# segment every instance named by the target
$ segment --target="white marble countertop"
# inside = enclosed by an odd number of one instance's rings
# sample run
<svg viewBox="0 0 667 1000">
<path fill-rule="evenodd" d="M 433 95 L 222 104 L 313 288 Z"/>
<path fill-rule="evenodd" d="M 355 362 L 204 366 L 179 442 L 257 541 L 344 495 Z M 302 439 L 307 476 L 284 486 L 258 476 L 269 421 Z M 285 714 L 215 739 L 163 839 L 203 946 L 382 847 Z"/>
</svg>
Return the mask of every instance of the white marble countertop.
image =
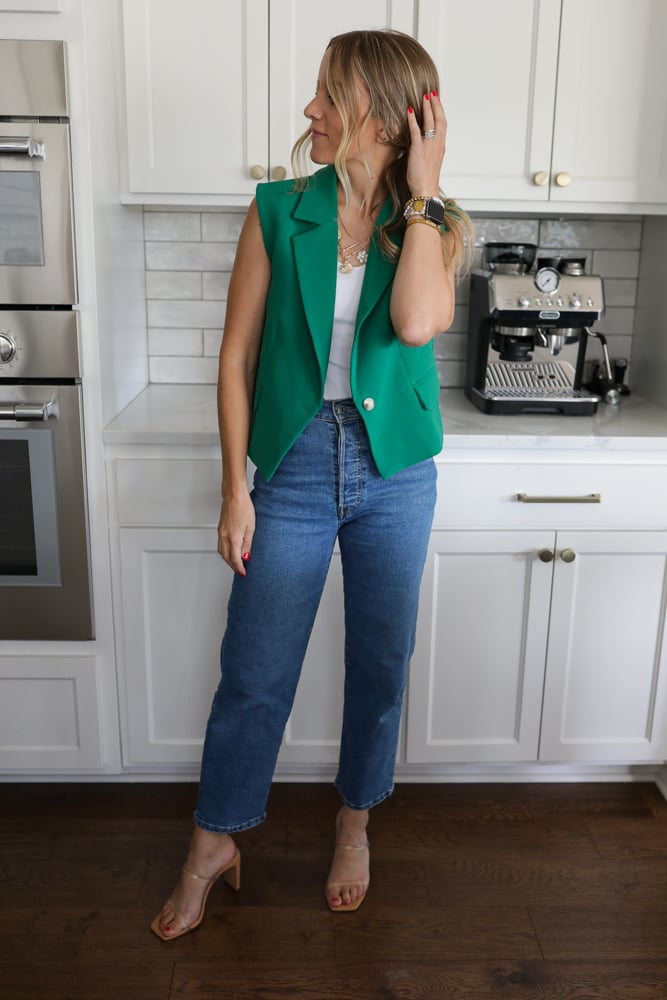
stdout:
<svg viewBox="0 0 667 1000">
<path fill-rule="evenodd" d="M 486 415 L 468 401 L 461 389 L 442 389 L 441 408 L 445 432 L 442 452 L 457 449 L 534 449 L 554 451 L 667 451 L 667 408 L 659 407 L 633 395 L 623 398 L 619 406 L 601 404 L 594 416 L 522 415 Z M 119 414 L 105 427 L 104 438 L 106 444 L 218 445 L 215 385 L 188 385 L 150 384 Z"/>
</svg>

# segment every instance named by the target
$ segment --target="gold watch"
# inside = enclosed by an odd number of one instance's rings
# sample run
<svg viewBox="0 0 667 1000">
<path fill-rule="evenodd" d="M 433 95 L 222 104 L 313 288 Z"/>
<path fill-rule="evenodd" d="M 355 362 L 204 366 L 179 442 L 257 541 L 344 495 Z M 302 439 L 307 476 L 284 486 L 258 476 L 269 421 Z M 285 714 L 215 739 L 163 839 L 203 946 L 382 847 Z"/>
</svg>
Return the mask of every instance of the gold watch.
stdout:
<svg viewBox="0 0 667 1000">
<path fill-rule="evenodd" d="M 445 205 L 442 199 L 438 197 L 429 197 L 421 196 L 412 198 L 405 204 L 403 215 L 406 220 L 416 216 L 423 218 L 433 223 L 438 226 L 443 226 L 445 219 Z"/>
</svg>

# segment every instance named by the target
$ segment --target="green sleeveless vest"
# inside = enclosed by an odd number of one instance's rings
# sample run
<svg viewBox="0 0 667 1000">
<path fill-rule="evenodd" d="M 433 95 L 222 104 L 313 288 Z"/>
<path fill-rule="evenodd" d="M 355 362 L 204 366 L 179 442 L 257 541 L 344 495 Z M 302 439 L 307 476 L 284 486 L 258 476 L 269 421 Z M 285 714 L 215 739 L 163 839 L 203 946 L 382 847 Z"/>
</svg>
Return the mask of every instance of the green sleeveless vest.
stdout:
<svg viewBox="0 0 667 1000">
<path fill-rule="evenodd" d="M 271 478 L 287 451 L 321 407 L 330 346 L 335 297 L 337 260 L 337 195 L 335 170 L 330 165 L 314 173 L 305 191 L 295 193 L 293 180 L 259 184 L 256 199 L 266 250 L 271 263 L 271 274 L 255 393 L 248 455 L 266 479 Z M 373 457 L 381 476 L 386 479 L 399 470 L 437 454 L 442 448 L 442 426 L 439 407 L 439 383 L 432 343 L 422 347 L 406 347 L 397 340 L 390 321 L 389 305 L 396 264 L 386 259 L 372 243 L 369 253 L 357 316 L 350 372 L 352 396 L 365 424 Z M 387 220 L 392 206 L 387 201 L 380 213 L 379 222 Z"/>
</svg>

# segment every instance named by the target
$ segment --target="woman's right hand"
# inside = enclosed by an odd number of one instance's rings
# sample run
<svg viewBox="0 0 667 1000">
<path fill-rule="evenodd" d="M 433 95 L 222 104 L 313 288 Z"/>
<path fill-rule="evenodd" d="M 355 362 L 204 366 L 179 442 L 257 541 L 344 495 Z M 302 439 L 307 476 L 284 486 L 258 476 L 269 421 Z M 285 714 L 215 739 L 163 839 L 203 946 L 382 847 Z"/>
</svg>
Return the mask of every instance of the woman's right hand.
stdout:
<svg viewBox="0 0 667 1000">
<path fill-rule="evenodd" d="M 218 551 L 224 560 L 234 572 L 240 575 L 246 575 L 246 563 L 250 557 L 252 543 L 255 527 L 255 511 L 248 492 L 232 498 L 223 498 L 218 526 Z"/>
</svg>

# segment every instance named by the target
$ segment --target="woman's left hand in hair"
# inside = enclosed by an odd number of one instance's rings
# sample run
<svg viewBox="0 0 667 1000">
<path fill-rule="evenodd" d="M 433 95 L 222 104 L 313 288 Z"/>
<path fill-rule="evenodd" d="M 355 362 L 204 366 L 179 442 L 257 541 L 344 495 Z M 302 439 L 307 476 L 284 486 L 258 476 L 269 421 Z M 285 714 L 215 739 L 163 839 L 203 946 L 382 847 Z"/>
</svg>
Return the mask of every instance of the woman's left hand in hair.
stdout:
<svg viewBox="0 0 667 1000">
<path fill-rule="evenodd" d="M 414 110 L 409 110 L 407 114 L 411 140 L 407 166 L 407 182 L 413 196 L 437 196 L 440 184 L 440 174 L 445 153 L 447 121 L 439 96 L 434 91 L 422 97 L 422 108 L 423 128 L 420 129 Z M 429 137 L 429 133 L 436 133 Z"/>
</svg>

